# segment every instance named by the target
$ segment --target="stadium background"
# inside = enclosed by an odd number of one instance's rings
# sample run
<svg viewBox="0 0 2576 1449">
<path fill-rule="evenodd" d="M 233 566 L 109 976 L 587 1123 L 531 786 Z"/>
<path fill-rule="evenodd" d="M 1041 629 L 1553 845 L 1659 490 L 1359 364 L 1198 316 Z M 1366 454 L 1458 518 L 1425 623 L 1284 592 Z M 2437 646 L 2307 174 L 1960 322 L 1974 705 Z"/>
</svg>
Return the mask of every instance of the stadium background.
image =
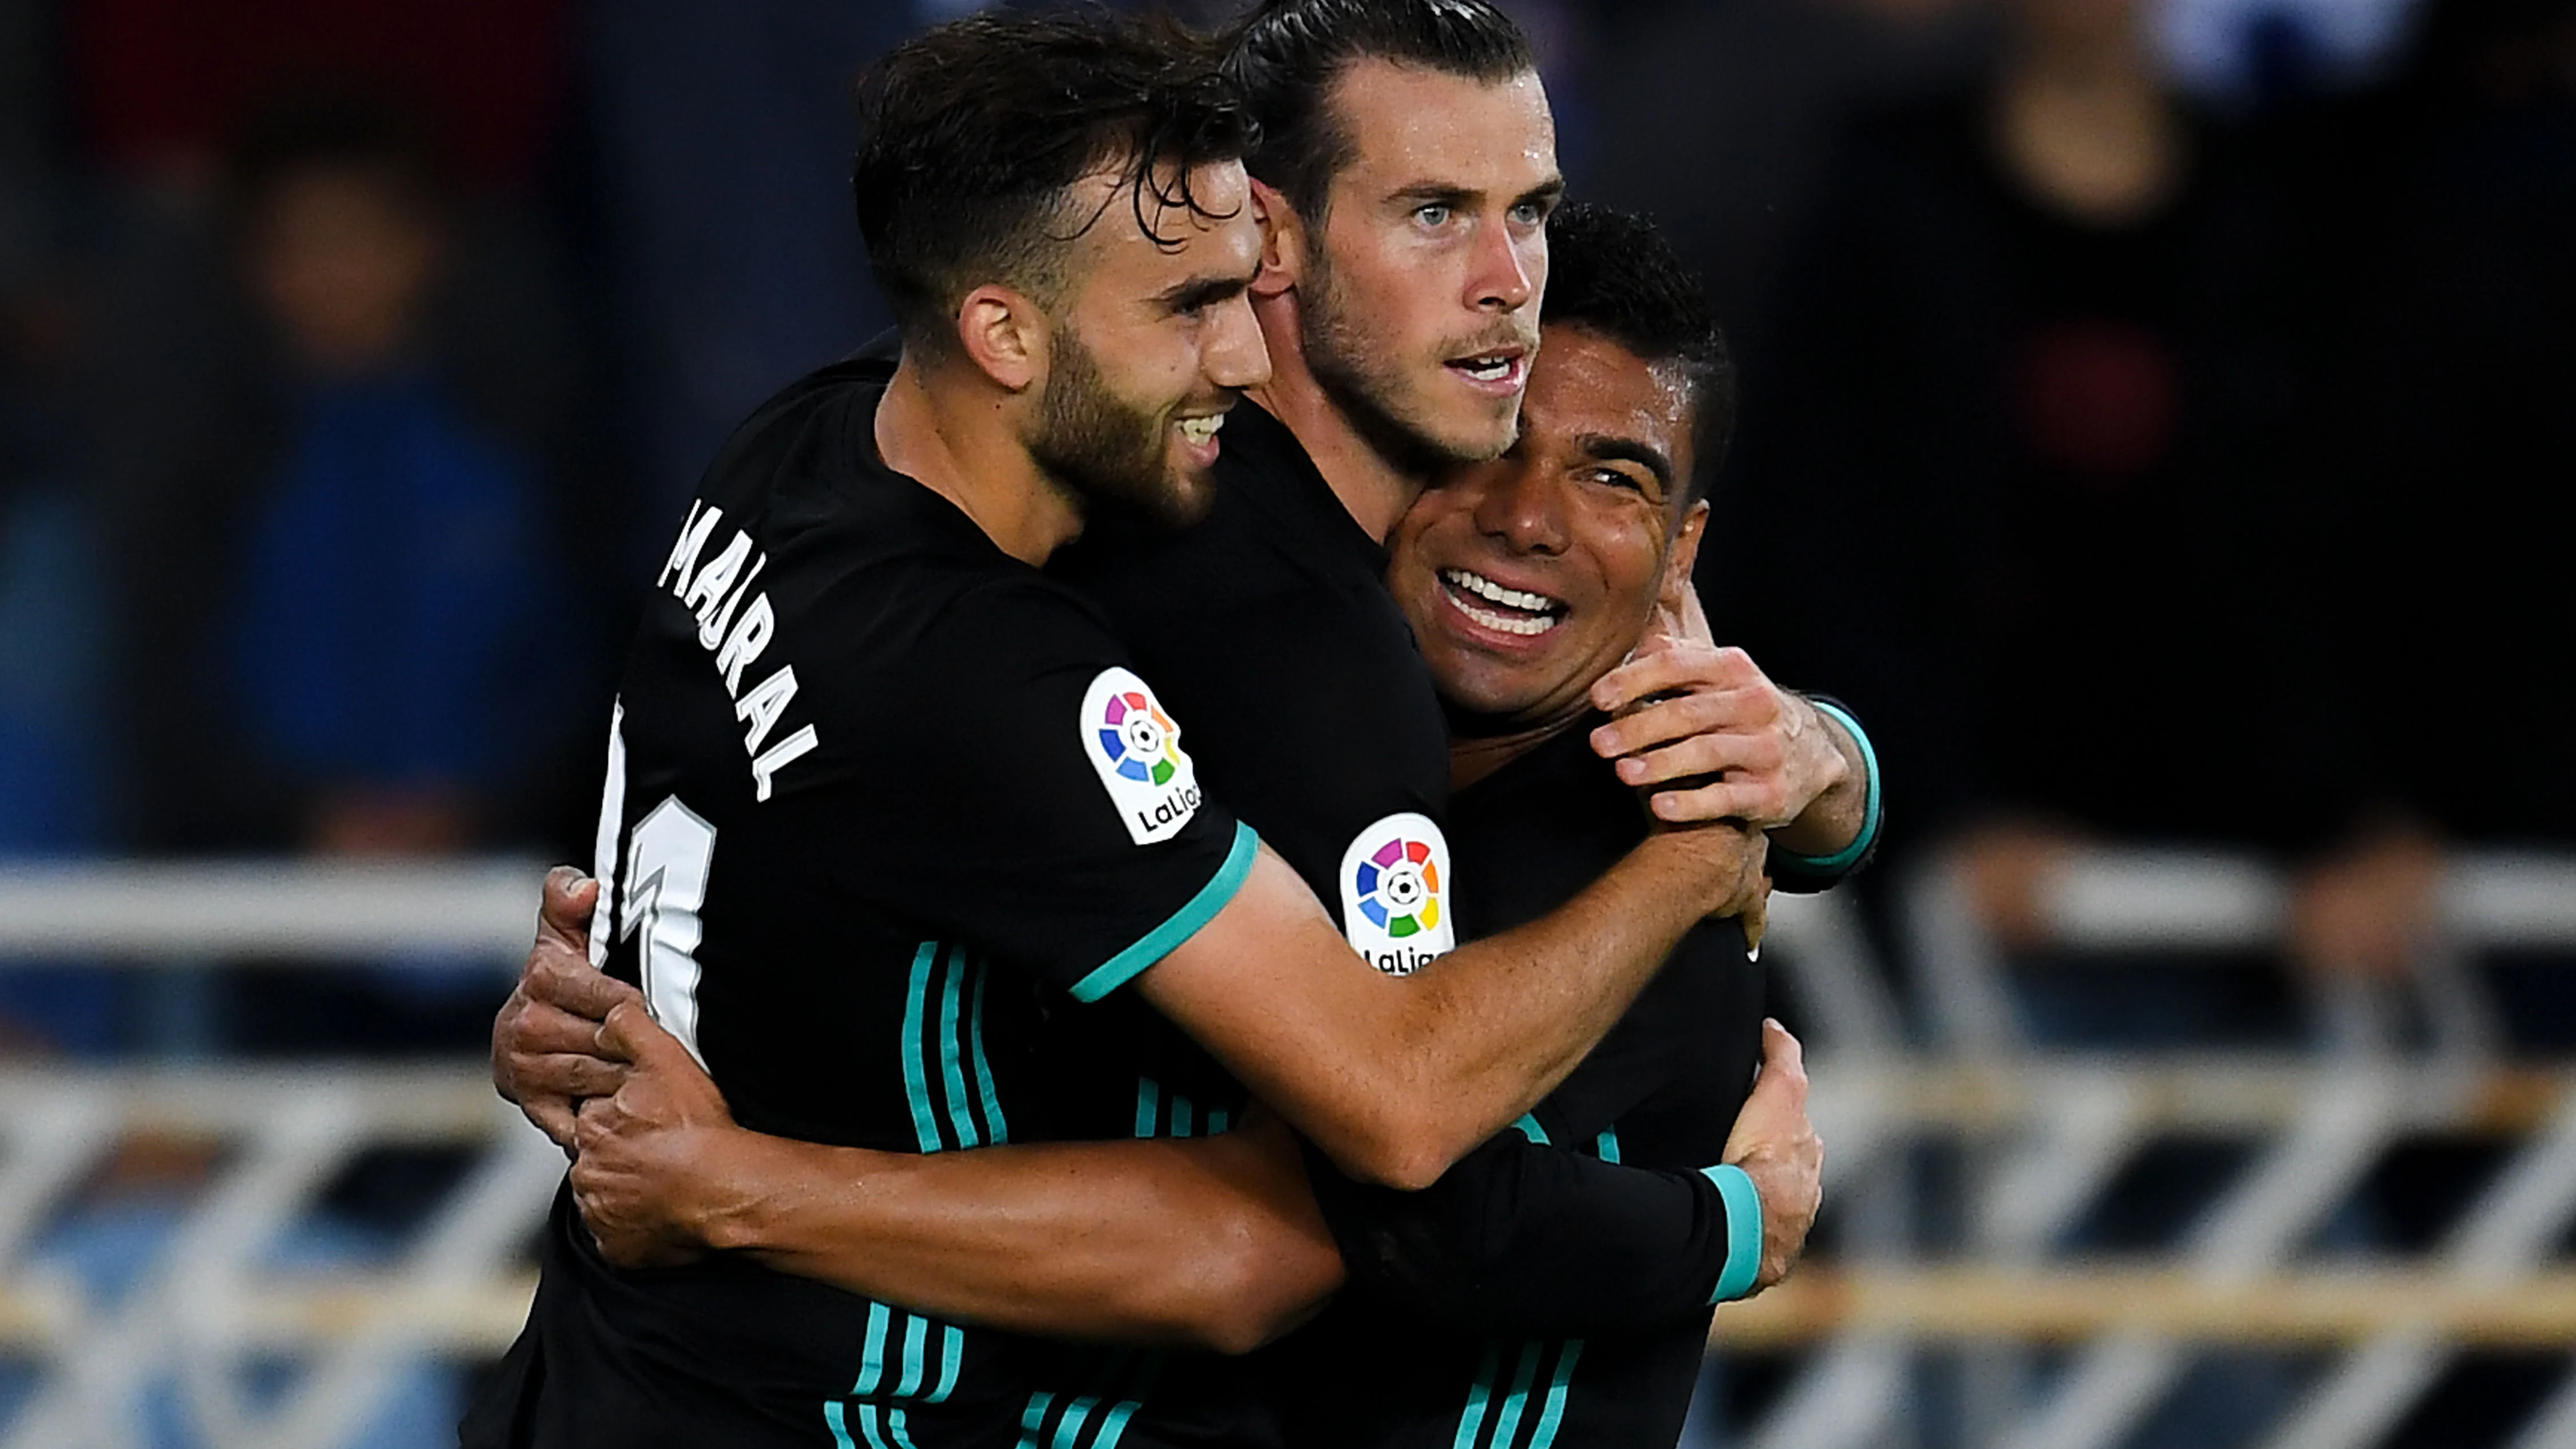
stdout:
<svg viewBox="0 0 2576 1449">
<path fill-rule="evenodd" d="M 1780 918 L 1777 1009 L 1811 1039 L 1830 1205 L 1799 1281 L 1722 1317 L 1692 1442 L 1795 1446 L 2576 1444 L 2576 1074 L 2576 607 L 2544 500 L 2576 481 L 2576 4 L 2533 0 L 1528 0 L 1576 193 L 1654 213 L 1703 269 L 1743 356 L 1746 415 L 1702 581 L 1719 629 L 1784 679 L 1851 699 L 1878 735 L 1891 782 L 1888 851 L 1866 888 Z M 844 197 L 847 77 L 868 56 L 961 2 L 0 0 L 0 1444 L 434 1445 L 525 1304 L 523 1245 L 558 1169 L 481 1086 L 477 1054 L 526 926 L 538 861 L 586 858 L 608 677 L 633 586 L 724 428 L 777 384 L 852 347 L 879 324 Z"/>
</svg>

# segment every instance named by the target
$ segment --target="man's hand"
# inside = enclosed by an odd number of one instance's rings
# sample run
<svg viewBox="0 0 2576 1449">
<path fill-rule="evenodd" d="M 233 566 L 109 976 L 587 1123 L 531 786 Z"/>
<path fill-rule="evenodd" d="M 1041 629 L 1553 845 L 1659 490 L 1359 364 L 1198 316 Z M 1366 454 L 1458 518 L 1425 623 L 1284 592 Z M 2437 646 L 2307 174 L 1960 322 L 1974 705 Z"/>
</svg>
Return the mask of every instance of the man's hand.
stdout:
<svg viewBox="0 0 2576 1449">
<path fill-rule="evenodd" d="M 1837 732 L 1807 700 L 1772 683 L 1744 651 L 1660 633 L 1650 637 L 1631 659 L 1594 682 L 1591 703 L 1618 718 L 1594 730 L 1590 741 L 1598 754 L 1615 761 L 1620 779 L 1635 787 L 1675 786 L 1653 793 L 1648 805 L 1656 818 L 1677 823 L 1731 818 L 1763 831 L 1790 825 L 1821 797 L 1853 773 Z"/>
<path fill-rule="evenodd" d="M 611 1095 L 593 1097 L 579 1105 L 571 1179 L 576 1204 L 605 1257 L 624 1268 L 687 1262 L 705 1250 L 690 1192 L 699 1185 L 723 1135 L 739 1134 L 720 1091 L 683 1045 L 648 1016 L 639 1000 L 619 1004 L 596 1030 L 600 1050 L 625 1065 L 624 1080 Z"/>
<path fill-rule="evenodd" d="M 1695 832 L 1707 831 L 1712 848 L 1723 843 L 1736 851 L 1732 891 L 1724 904 L 1708 914 L 1716 918 L 1739 917 L 1742 921 L 1748 948 L 1758 950 L 1767 926 L 1767 903 L 1772 884 L 1767 869 L 1769 837 L 1759 830 L 1729 822 L 1690 827 Z"/>
<path fill-rule="evenodd" d="M 1807 1083 L 1799 1041 L 1775 1020 L 1764 1021 L 1764 1058 L 1756 1085 L 1735 1122 L 1724 1151 L 1724 1161 L 1742 1168 L 1753 1181 L 1762 1203 L 1764 1242 L 1761 1263 L 1752 1291 L 1757 1293 L 1781 1280 L 1799 1259 L 1820 1207 L 1823 1147 L 1806 1112 Z"/>
<path fill-rule="evenodd" d="M 624 1076 L 623 1066 L 601 1055 L 595 1040 L 600 1026 L 617 1005 L 632 1002 L 640 1012 L 643 1000 L 637 990 L 594 969 L 588 957 L 588 925 L 600 885 L 570 866 L 550 870 L 543 891 L 537 934 L 518 984 L 495 1019 L 492 1043 L 493 1078 L 498 1091 L 568 1153 L 573 1149 L 576 1107 L 581 1099 L 614 1093 Z"/>
</svg>

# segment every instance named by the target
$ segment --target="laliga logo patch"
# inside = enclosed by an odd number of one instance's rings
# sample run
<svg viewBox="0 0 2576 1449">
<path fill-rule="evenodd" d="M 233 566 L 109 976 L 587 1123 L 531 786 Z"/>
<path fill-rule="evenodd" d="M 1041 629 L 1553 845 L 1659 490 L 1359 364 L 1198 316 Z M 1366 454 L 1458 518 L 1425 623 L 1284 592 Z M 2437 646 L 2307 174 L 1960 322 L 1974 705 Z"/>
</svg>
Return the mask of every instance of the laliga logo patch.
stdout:
<svg viewBox="0 0 2576 1449">
<path fill-rule="evenodd" d="M 1346 934 L 1354 949 L 1388 974 L 1406 975 L 1453 948 L 1456 941 L 1448 910 L 1450 863 L 1445 838 L 1435 823 L 1421 814 L 1409 812 L 1388 816 L 1359 833 L 1344 855 L 1339 876 Z"/>
<path fill-rule="evenodd" d="M 1201 799 L 1191 761 L 1178 745 L 1180 729 L 1161 708 L 1144 682 L 1125 668 L 1111 668 L 1096 677 L 1087 690 L 1080 713 L 1081 743 L 1134 842 L 1143 845 L 1170 838 L 1189 821 Z"/>
</svg>

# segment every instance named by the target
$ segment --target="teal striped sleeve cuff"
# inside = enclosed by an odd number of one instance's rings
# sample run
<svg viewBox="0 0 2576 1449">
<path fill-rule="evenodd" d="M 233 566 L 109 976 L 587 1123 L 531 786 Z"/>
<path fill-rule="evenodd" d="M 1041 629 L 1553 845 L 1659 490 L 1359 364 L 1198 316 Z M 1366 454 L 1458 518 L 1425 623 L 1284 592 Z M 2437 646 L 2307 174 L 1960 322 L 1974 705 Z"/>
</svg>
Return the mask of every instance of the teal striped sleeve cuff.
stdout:
<svg viewBox="0 0 2576 1449">
<path fill-rule="evenodd" d="M 1737 1166 L 1727 1165 L 1702 1168 L 1701 1173 L 1717 1187 L 1727 1212 L 1728 1254 L 1710 1299 L 1712 1305 L 1741 1298 L 1752 1289 L 1759 1272 L 1763 1243 L 1762 1205 L 1750 1176 Z"/>
<path fill-rule="evenodd" d="M 1829 716 L 1851 736 L 1861 754 L 1867 774 L 1863 824 L 1852 842 L 1843 849 L 1825 857 L 1804 856 L 1775 849 L 1774 854 L 1805 872 L 1818 875 L 1832 875 L 1848 869 L 1866 857 L 1879 835 L 1882 816 L 1880 766 L 1868 735 L 1850 712 L 1828 700 L 1810 699 L 1809 703 L 1821 713 Z"/>
<path fill-rule="evenodd" d="M 1233 844 L 1225 859 L 1207 883 L 1171 917 L 1081 979 L 1069 991 L 1077 1001 L 1095 1003 L 1173 951 L 1214 918 L 1239 891 L 1258 853 L 1259 839 L 1249 825 L 1237 821 Z"/>
</svg>

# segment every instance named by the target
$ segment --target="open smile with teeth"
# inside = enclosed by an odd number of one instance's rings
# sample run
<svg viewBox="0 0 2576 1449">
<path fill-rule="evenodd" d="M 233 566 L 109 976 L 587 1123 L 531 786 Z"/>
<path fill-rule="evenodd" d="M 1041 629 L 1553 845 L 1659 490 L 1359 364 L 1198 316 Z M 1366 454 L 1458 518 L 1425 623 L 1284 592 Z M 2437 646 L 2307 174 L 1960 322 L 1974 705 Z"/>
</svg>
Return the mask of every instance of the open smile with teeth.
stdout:
<svg viewBox="0 0 2576 1449">
<path fill-rule="evenodd" d="M 1512 353 L 1486 355 L 1453 360 L 1447 364 L 1475 381 L 1485 383 L 1501 383 L 1513 379 L 1521 368 L 1525 354 Z"/>
<path fill-rule="evenodd" d="M 1536 636 L 1556 627 L 1568 609 L 1562 601 L 1541 594 L 1510 588 L 1462 568 L 1443 569 L 1439 575 L 1449 600 L 1463 613 L 1484 627 L 1510 635 Z"/>
<path fill-rule="evenodd" d="M 1204 446 L 1215 438 L 1225 421 L 1225 413 L 1179 419 L 1176 426 L 1187 441 L 1196 446 Z"/>
</svg>

